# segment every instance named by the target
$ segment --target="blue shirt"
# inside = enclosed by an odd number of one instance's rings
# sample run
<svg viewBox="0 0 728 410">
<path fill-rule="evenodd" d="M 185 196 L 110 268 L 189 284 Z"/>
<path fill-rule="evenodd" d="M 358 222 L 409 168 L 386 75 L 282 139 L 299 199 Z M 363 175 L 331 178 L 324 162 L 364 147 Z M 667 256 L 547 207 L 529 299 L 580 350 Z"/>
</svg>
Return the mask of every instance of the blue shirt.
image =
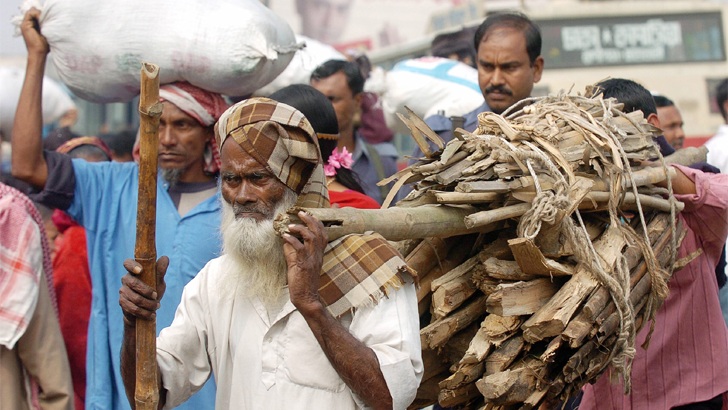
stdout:
<svg viewBox="0 0 728 410">
<path fill-rule="evenodd" d="M 454 138 L 452 127 L 452 121 L 450 118 L 443 115 L 436 114 L 425 119 L 426 124 L 447 143 Z M 464 121 L 462 128 L 470 132 L 474 132 L 478 125 L 478 115 L 483 112 L 491 111 L 486 102 L 484 101 L 482 105 L 467 114 L 463 115 Z M 423 154 L 419 148 L 417 147 L 413 156 L 413 161 L 415 163 L 417 158 L 421 158 Z M 434 144 L 430 142 L 430 146 L 433 151 L 438 149 Z"/>
<path fill-rule="evenodd" d="M 452 120 L 444 115 L 436 114 L 426 118 L 425 123 L 437 134 L 442 138 L 445 144 L 454 138 L 452 127 Z M 483 112 L 491 111 L 485 100 L 482 105 L 467 114 L 463 115 L 464 121 L 462 128 L 470 132 L 474 132 L 478 125 L 478 115 Z M 409 165 L 416 163 L 419 159 L 425 157 L 418 145 L 413 152 L 412 157 L 409 161 Z M 399 191 L 408 195 L 413 188 L 412 184 L 407 184 Z M 428 140 L 431 151 L 436 151 L 439 149 L 435 144 Z"/>
<path fill-rule="evenodd" d="M 129 409 L 120 371 L 120 354 L 123 331 L 123 315 L 118 302 L 122 276 L 126 273 L 123 267 L 124 258 L 133 258 L 136 236 L 136 220 L 138 189 L 138 166 L 134 163 L 92 163 L 73 159 L 73 172 L 75 183 L 71 204 L 67 212 L 86 229 L 88 252 L 92 284 L 92 304 L 88 335 L 86 409 Z M 159 178 L 157 190 L 156 246 L 158 257 L 168 255 L 170 262 L 165 278 L 166 290 L 157 313 L 157 332 L 171 324 L 184 287 L 207 263 L 221 254 L 219 193 L 203 201 L 181 218 L 167 192 L 168 184 Z M 215 409 L 215 383 L 210 379 L 202 389 L 179 408 L 198 409 Z M 46 190 L 54 188 L 47 183 Z"/>
</svg>

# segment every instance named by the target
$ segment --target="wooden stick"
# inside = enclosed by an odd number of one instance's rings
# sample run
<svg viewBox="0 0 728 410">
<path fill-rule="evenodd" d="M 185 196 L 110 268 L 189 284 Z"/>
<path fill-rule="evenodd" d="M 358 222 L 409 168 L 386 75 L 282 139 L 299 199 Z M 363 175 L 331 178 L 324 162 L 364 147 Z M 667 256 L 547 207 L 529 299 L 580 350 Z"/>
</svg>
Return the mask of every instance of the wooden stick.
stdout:
<svg viewBox="0 0 728 410">
<path fill-rule="evenodd" d="M 485 364 L 482 362 L 477 362 L 475 363 L 467 363 L 458 365 L 458 369 L 449 377 L 441 382 L 439 385 L 440 389 L 445 390 L 443 389 L 454 390 L 466 384 L 474 383 L 483 373 Z"/>
<path fill-rule="evenodd" d="M 524 274 L 552 277 L 553 276 L 572 276 L 575 270 L 574 266 L 568 265 L 546 258 L 532 240 L 525 238 L 516 238 L 508 241 L 510 247 L 517 262 Z"/>
<path fill-rule="evenodd" d="M 668 156 L 664 157 L 666 164 L 679 164 L 688 166 L 698 162 L 706 162 L 708 150 L 704 145 L 700 147 L 685 147 Z"/>
<path fill-rule="evenodd" d="M 495 291 L 488 296 L 486 308 L 489 313 L 504 316 L 509 316 L 530 315 L 537 311 L 547 303 L 559 289 L 560 285 L 547 278 L 534 279 L 534 280 L 511 283 L 504 283 L 497 286 Z"/>
<path fill-rule="evenodd" d="M 518 204 L 512 205 L 490 210 L 473 213 L 465 217 L 465 226 L 469 229 L 475 229 L 501 221 L 506 219 L 520 217 L 531 208 L 531 203 L 520 203 Z"/>
<path fill-rule="evenodd" d="M 453 239 L 449 240 L 436 237 L 424 238 L 406 257 L 405 260 L 410 268 L 414 270 L 422 277 L 426 276 L 434 267 L 442 263 L 446 256 L 450 248 L 454 244 Z"/>
<path fill-rule="evenodd" d="M 499 259 L 494 257 L 490 257 L 484 261 L 477 271 L 476 280 L 480 278 L 481 273 L 482 273 L 493 279 L 512 282 L 533 280 L 538 278 L 538 276 L 534 275 L 525 274 L 516 261 Z"/>
<path fill-rule="evenodd" d="M 473 238 L 465 237 L 460 237 L 456 238 L 448 238 L 447 241 L 457 239 L 458 246 L 451 248 L 448 252 L 447 257 L 436 266 L 426 273 L 424 277 L 420 277 L 420 287 L 417 291 L 419 314 L 421 315 L 429 311 L 432 300 L 433 282 L 457 267 L 466 259 L 472 247 Z M 409 266 L 409 256 L 407 260 Z"/>
<path fill-rule="evenodd" d="M 580 204 L 579 209 L 586 210 L 596 208 L 608 202 L 610 193 L 606 192 L 591 192 L 585 196 L 585 200 Z M 655 209 L 664 212 L 670 212 L 670 201 L 665 199 L 647 195 L 639 194 L 638 197 L 641 204 L 644 207 Z M 634 194 L 630 192 L 625 194 L 621 203 L 621 209 L 637 210 L 637 200 Z M 678 212 L 684 210 L 684 205 L 682 202 L 676 201 L 675 205 Z M 595 206 L 589 201 L 593 201 L 598 204 Z"/>
<path fill-rule="evenodd" d="M 598 283 L 588 268 L 581 264 L 575 273 L 548 302 L 528 319 L 522 326 L 524 337 L 529 343 L 534 343 L 547 337 L 553 337 L 563 332 L 575 313 L 581 306 L 582 302 L 592 293 L 593 289 L 597 287 Z M 602 259 L 603 265 L 610 269 L 621 255 L 625 244 L 625 239 L 616 227 L 610 227 L 594 244 L 594 248 Z"/>
<path fill-rule="evenodd" d="M 491 375 L 503 371 L 510 366 L 527 346 L 521 334 L 517 334 L 506 340 L 485 358 L 486 366 L 486 375 Z"/>
<path fill-rule="evenodd" d="M 463 221 L 465 217 L 478 210 L 470 207 L 426 206 L 407 208 L 397 207 L 376 210 L 370 209 L 340 208 L 306 208 L 304 209 L 321 221 L 326 228 L 329 241 L 333 240 L 345 235 L 373 231 L 392 241 L 397 241 L 407 239 L 431 237 L 448 237 L 478 232 L 487 232 L 498 227 L 497 225 L 468 228 Z M 296 215 L 288 215 L 291 221 L 297 221 Z"/>
<path fill-rule="evenodd" d="M 648 223 L 648 233 L 652 247 L 656 255 L 662 252 L 668 242 L 671 233 L 669 229 L 669 214 L 659 214 Z M 594 322 L 599 314 L 611 299 L 608 290 L 602 286 L 598 291 L 593 294 L 585 304 L 583 309 L 587 315 L 586 319 L 590 322 Z M 624 255 L 627 261 L 632 276 L 636 273 L 635 267 L 641 263 L 642 254 L 638 247 L 631 247 L 626 250 Z M 631 288 L 641 278 L 631 279 Z M 638 232 L 641 232 L 641 228 Z"/>
<path fill-rule="evenodd" d="M 155 64 L 143 63 L 141 70 L 141 84 L 139 108 L 140 116 L 140 150 L 136 244 L 135 249 L 135 260 L 142 265 L 141 279 L 155 290 L 157 286 L 156 279 L 156 246 L 155 241 L 158 141 L 158 127 L 162 109 L 159 99 L 159 69 Z M 136 409 L 145 410 L 156 410 L 159 402 L 156 351 L 156 320 L 136 319 L 136 374 L 135 397 Z"/>
<path fill-rule="evenodd" d="M 596 331 L 594 327 L 595 322 L 601 323 L 616 310 L 606 287 L 600 287 L 588 298 L 580 312 L 567 326 L 561 337 L 569 342 L 570 347 L 575 348 L 582 345 L 585 338 L 593 335 Z M 662 255 L 666 249 L 672 235 L 668 227 L 669 214 L 660 214 L 648 224 L 649 236 L 655 255 Z M 637 246 L 626 249 L 624 255 L 630 270 L 630 287 L 634 288 L 647 271 L 647 264 L 641 259 L 642 255 Z"/>
<path fill-rule="evenodd" d="M 536 388 L 539 380 L 545 375 L 546 369 L 545 364 L 534 358 L 526 357 L 523 361 L 517 364 L 510 369 L 490 375 L 488 375 L 476 382 L 476 385 L 487 401 L 495 404 L 504 405 L 509 405 L 521 403 L 528 399 Z"/>
<path fill-rule="evenodd" d="M 432 349 L 438 348 L 442 346 L 456 333 L 485 314 L 486 296 L 481 296 L 449 316 L 435 321 L 421 330 L 420 333 L 422 346 Z"/>
<path fill-rule="evenodd" d="M 437 203 L 448 204 L 466 204 L 489 203 L 502 198 L 501 194 L 493 192 L 478 192 L 474 193 L 452 192 L 436 192 L 435 196 Z"/>
<path fill-rule="evenodd" d="M 469 271 L 468 273 L 444 284 L 432 292 L 432 314 L 434 319 L 440 319 L 446 316 L 461 305 L 476 292 L 477 288 L 471 281 L 472 271 Z"/>
<path fill-rule="evenodd" d="M 438 402 L 442 407 L 447 408 L 455 407 L 479 396 L 480 393 L 475 384 L 476 383 L 470 383 L 451 390 L 452 389 L 444 389 L 439 392 L 438 397 Z"/>
</svg>

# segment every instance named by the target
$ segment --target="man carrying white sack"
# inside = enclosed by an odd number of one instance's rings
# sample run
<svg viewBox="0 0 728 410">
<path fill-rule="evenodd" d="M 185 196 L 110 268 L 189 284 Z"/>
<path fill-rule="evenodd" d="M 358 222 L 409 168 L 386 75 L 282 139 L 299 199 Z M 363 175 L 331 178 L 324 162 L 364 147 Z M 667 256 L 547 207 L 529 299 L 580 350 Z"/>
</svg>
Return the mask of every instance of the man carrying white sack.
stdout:
<svg viewBox="0 0 728 410">
<path fill-rule="evenodd" d="M 217 383 L 217 405 L 219 409 L 404 409 L 412 402 L 423 373 L 416 292 L 410 273 L 399 253 L 379 234 L 349 235 L 328 243 L 322 222 L 300 210 L 298 224 L 277 224 L 285 230 L 280 238 L 274 229 L 274 218 L 294 206 L 306 208 L 329 207 L 328 193 L 317 139 L 307 119 L 293 107 L 265 98 L 253 98 L 234 105 L 220 118 L 216 131 L 221 151 L 222 228 L 224 255 L 211 261 L 187 286 L 172 325 L 161 332 L 157 340 L 157 361 L 160 378 L 160 401 L 167 409 L 181 403 L 213 373 Z M 172 303 L 163 298 L 165 266 L 172 260 L 162 256 L 157 264 L 158 286 L 157 293 L 130 273 L 123 278 L 119 301 L 125 316 L 124 346 L 122 352 L 122 369 L 129 396 L 133 400 L 135 372 L 136 318 L 150 318 L 161 305 Z M 129 272 L 141 273 L 141 266 L 129 259 L 125 265 Z"/>
<path fill-rule="evenodd" d="M 12 171 L 14 176 L 43 190 L 34 199 L 49 206 L 65 210 L 86 229 L 92 287 L 92 303 L 88 337 L 86 409 L 129 409 L 121 376 L 119 356 L 122 340 L 123 316 L 118 307 L 118 288 L 124 259 L 134 256 L 139 169 L 136 163 L 90 163 L 41 149 L 41 97 L 44 68 L 49 49 L 46 39 L 33 27 L 40 14 L 39 10 L 31 9 L 24 17 L 21 28 L 28 52 L 26 76 L 17 109 L 12 138 Z M 213 124 L 227 106 L 221 96 L 184 83 L 163 86 L 160 90 L 163 107 L 159 130 L 159 154 L 160 177 L 158 183 L 156 240 L 158 253 L 170 255 L 172 263 L 169 269 L 167 295 L 169 304 L 156 311 L 158 330 L 172 323 L 175 305 L 180 301 L 183 288 L 207 262 L 219 255 L 221 246 L 218 232 L 220 208 L 216 184 L 219 167 Z M 191 409 L 214 409 L 215 388 L 212 381 L 185 405 Z"/>
</svg>

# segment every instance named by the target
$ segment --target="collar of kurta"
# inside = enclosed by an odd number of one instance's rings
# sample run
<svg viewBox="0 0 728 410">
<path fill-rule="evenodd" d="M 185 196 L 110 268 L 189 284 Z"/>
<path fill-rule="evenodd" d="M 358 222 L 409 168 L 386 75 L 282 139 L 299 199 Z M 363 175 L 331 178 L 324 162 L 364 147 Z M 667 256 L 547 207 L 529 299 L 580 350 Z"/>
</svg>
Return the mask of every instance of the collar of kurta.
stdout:
<svg viewBox="0 0 728 410">
<path fill-rule="evenodd" d="M 231 138 L 256 160 L 267 167 L 279 180 L 298 194 L 297 208 L 321 208 L 330 206 L 318 141 L 312 127 L 303 114 L 291 106 L 265 98 L 253 98 L 239 102 L 221 116 L 215 131 L 220 148 Z M 377 234 L 357 235 L 343 237 L 330 242 L 325 249 L 319 291 L 320 296 L 333 316 L 338 317 L 357 308 L 375 304 L 390 291 L 396 290 L 404 284 L 404 274 L 410 272 L 401 256 L 384 238 Z M 290 220 L 287 215 L 279 216 L 276 223 L 278 233 L 284 232 Z"/>
</svg>

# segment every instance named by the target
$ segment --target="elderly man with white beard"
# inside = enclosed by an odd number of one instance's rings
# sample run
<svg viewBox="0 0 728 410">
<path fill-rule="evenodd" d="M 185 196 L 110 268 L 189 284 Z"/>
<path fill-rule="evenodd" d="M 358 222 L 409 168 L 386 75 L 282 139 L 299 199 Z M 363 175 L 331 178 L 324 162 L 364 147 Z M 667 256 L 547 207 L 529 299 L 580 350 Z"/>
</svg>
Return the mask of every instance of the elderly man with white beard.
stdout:
<svg viewBox="0 0 728 410">
<path fill-rule="evenodd" d="M 423 373 L 420 345 L 417 301 L 411 273 L 401 257 L 380 234 L 348 235 L 328 244 L 323 224 L 305 211 L 298 212 L 299 224 L 284 224 L 279 236 L 274 229 L 274 219 L 292 207 L 329 207 L 328 194 L 316 137 L 307 119 L 293 107 L 264 98 L 251 98 L 229 108 L 217 123 L 216 134 L 221 151 L 221 172 L 223 256 L 209 262 L 185 289 L 173 323 L 161 332 L 157 340 L 157 363 L 159 371 L 160 401 L 166 408 L 177 406 L 198 389 L 214 373 L 217 384 L 216 405 L 220 409 L 297 408 L 351 409 L 364 407 L 404 409 L 412 402 Z M 131 259 L 124 262 L 128 273 L 122 280 L 119 303 L 124 313 L 125 328 L 121 355 L 122 373 L 128 396 L 133 406 L 135 370 L 136 318 L 152 318 L 165 291 L 164 276 L 169 259 L 163 257 L 157 262 L 158 287 L 156 293 L 137 278 L 142 268 Z"/>
</svg>

